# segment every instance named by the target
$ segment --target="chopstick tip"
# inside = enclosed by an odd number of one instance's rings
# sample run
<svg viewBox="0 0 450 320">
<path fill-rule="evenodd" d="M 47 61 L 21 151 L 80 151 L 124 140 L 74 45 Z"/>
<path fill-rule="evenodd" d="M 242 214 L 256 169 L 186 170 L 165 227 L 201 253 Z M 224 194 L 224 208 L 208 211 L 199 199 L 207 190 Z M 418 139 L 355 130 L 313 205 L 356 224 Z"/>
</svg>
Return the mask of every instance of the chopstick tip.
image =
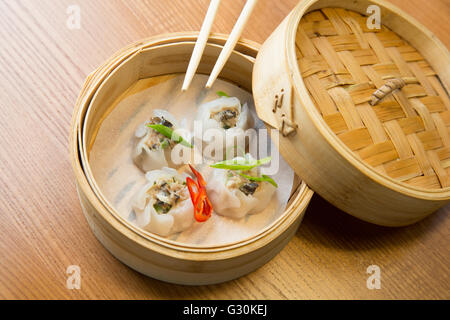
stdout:
<svg viewBox="0 0 450 320">
<path fill-rule="evenodd" d="M 214 82 L 213 78 L 210 77 L 207 82 L 205 86 L 207 89 L 210 89 L 212 86 Z"/>
</svg>

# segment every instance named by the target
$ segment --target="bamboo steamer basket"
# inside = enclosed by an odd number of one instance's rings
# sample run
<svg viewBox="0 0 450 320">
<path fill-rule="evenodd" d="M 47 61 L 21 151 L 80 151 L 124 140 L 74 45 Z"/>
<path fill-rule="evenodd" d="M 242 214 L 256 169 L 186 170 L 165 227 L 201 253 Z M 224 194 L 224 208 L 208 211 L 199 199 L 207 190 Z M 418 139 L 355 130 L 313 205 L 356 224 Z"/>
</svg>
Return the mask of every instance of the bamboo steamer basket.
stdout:
<svg viewBox="0 0 450 320">
<path fill-rule="evenodd" d="M 113 102 L 138 80 L 163 75 L 185 72 L 191 54 L 197 37 L 197 33 L 180 33 L 153 37 L 131 45 L 123 49 L 107 61 L 87 78 L 76 104 L 70 132 L 70 149 L 72 165 L 75 173 L 77 188 L 83 212 L 93 232 L 100 242 L 118 259 L 132 268 L 144 274 L 157 279 L 177 284 L 198 285 L 218 283 L 234 279 L 250 272 L 266 263 L 282 249 L 296 232 L 313 193 L 297 176 L 295 180 L 291 197 L 286 210 L 278 219 L 253 237 L 234 243 L 212 247 L 188 246 L 141 230 L 119 215 L 117 211 L 108 203 L 97 185 L 89 166 L 88 154 L 102 120 L 106 117 Z M 234 83 L 251 92 L 251 76 L 258 45 L 249 41 L 242 40 L 238 43 L 220 78 Z M 213 34 L 210 39 L 197 73 L 209 74 L 226 40 L 225 35 Z"/>
<path fill-rule="evenodd" d="M 317 193 L 342 210 L 360 219 L 383 226 L 404 226 L 414 223 L 446 204 L 450 198 L 450 101 L 448 95 L 448 86 L 450 78 L 450 57 L 447 48 L 429 31 L 411 17 L 385 1 L 306 0 L 299 3 L 261 47 L 256 60 L 253 76 L 253 93 L 258 114 L 269 126 L 280 129 L 279 150 L 299 176 Z M 372 30 L 367 27 L 364 15 L 371 4 L 381 8 L 381 30 Z"/>
</svg>

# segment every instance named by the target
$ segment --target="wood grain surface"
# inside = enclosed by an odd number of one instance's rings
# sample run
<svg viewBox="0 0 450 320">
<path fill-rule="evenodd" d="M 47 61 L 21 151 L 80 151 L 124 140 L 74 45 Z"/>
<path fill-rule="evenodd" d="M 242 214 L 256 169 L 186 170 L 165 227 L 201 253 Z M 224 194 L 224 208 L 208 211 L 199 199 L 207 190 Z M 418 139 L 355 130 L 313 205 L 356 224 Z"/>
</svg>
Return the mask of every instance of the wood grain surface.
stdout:
<svg viewBox="0 0 450 320">
<path fill-rule="evenodd" d="M 304 220 L 294 238 L 276 258 L 250 275 L 231 282 L 212 286 L 190 287 L 167 284 L 144 276 L 121 264 L 104 249 L 91 232 L 82 214 L 68 157 L 68 134 L 74 102 L 86 76 L 117 50 L 136 40 L 161 33 L 181 31 L 199 30 L 209 0 L 40 0 L 0 0 L 0 112 L 0 255 L 0 298 L 7 299 L 274 299 L 370 299 L 415 298 L 450 299 L 449 206 L 411 227 L 391 229 L 367 224 L 341 212 L 315 195 Z M 393 0 L 392 2 L 416 18 L 438 36 L 448 47 L 450 43 L 450 3 L 446 0 Z M 262 43 L 296 4 L 296 0 L 260 0 L 242 37 Z M 229 33 L 243 6 L 245 0 L 223 0 L 213 28 L 215 32 Z M 81 290 L 66 289 L 66 270 L 69 265 L 78 265 L 81 269 Z M 71 30 L 66 26 L 68 6 L 79 4 L 81 15 L 81 30 Z M 368 290 L 366 268 L 377 264 L 381 270 L 381 290 Z"/>
</svg>

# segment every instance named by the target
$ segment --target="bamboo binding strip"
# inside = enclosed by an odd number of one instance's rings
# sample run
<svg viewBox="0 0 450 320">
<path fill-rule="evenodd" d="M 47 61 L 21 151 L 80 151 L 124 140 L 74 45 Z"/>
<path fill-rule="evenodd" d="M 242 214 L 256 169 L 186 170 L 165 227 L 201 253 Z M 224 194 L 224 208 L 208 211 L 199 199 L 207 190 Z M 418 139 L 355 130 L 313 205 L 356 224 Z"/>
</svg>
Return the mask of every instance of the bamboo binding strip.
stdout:
<svg viewBox="0 0 450 320">
<path fill-rule="evenodd" d="M 329 127 L 359 158 L 375 168 L 378 172 L 413 186 L 434 189 L 450 187 L 450 100 L 446 89 L 436 73 L 418 51 L 382 24 L 380 29 L 369 29 L 366 25 L 366 17 L 358 13 L 340 8 L 326 8 L 310 12 L 304 16 L 300 22 L 296 37 L 297 58 L 303 79 L 313 101 Z"/>
</svg>

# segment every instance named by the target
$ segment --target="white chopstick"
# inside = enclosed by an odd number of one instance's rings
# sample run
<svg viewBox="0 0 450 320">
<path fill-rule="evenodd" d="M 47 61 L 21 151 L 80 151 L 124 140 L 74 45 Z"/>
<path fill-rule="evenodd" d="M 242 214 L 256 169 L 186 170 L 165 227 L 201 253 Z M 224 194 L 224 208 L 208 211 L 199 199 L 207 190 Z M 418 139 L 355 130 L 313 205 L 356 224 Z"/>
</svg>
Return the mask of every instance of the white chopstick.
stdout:
<svg viewBox="0 0 450 320">
<path fill-rule="evenodd" d="M 211 73 L 206 85 L 206 88 L 211 88 L 214 82 L 217 78 L 231 54 L 236 44 L 239 39 L 246 24 L 258 0 L 247 0 L 247 1 L 224 47 Z"/>
<path fill-rule="evenodd" d="M 213 23 L 221 0 L 211 0 L 210 5 L 207 12 L 203 23 L 197 40 L 191 57 L 182 87 L 182 91 L 186 91 L 188 88 L 191 82 L 200 62 L 203 52 L 207 42 L 211 29 Z"/>
</svg>

